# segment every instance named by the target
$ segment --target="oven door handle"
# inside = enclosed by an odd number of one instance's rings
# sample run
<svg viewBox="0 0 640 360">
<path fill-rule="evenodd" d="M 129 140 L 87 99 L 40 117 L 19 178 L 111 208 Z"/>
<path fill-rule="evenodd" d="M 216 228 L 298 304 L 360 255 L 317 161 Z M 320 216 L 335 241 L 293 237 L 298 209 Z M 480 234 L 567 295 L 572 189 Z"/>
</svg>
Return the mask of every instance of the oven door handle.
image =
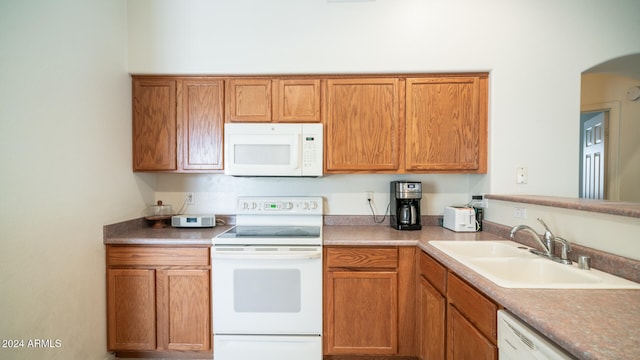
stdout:
<svg viewBox="0 0 640 360">
<path fill-rule="evenodd" d="M 249 260 L 302 260 L 321 259 L 321 252 L 281 252 L 275 253 L 271 252 L 267 253 L 261 253 L 237 251 L 214 251 L 212 258 L 215 259 L 226 259 Z"/>
</svg>

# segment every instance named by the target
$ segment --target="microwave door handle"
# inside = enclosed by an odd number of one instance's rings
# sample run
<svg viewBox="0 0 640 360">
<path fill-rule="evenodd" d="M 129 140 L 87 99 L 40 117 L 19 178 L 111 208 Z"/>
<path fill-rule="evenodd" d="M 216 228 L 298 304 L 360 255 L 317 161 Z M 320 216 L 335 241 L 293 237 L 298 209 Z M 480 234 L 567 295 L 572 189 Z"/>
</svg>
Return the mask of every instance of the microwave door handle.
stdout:
<svg viewBox="0 0 640 360">
<path fill-rule="evenodd" d="M 299 159 L 303 152 L 303 150 L 301 144 L 301 139 L 302 135 L 300 134 L 293 137 L 293 142 L 292 146 L 296 151 L 292 151 L 291 165 L 292 164 L 294 169 L 299 169 L 300 165 Z"/>
</svg>

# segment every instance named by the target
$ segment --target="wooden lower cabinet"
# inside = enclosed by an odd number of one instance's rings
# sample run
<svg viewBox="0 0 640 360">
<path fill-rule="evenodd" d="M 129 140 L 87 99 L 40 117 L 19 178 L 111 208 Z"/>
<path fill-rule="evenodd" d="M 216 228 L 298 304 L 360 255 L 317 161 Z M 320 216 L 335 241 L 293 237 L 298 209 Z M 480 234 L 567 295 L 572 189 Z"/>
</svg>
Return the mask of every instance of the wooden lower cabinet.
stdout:
<svg viewBox="0 0 640 360">
<path fill-rule="evenodd" d="M 156 331 L 155 302 L 156 298 L 155 287 L 155 271 L 148 269 L 107 269 L 108 335 L 108 349 L 113 350 L 152 350 L 156 348 Z"/>
<path fill-rule="evenodd" d="M 208 248 L 185 248 L 130 246 L 107 246 L 107 296 L 108 350 L 118 352 L 144 352 L 146 356 L 166 357 L 172 351 L 202 352 L 209 355 L 212 351 L 210 264 Z"/>
<path fill-rule="evenodd" d="M 210 316 L 210 271 L 198 269 L 186 270 L 173 270 L 157 270 L 157 284 L 158 300 L 157 305 L 158 323 L 166 325 L 158 328 L 158 340 L 161 348 L 169 350 L 207 350 L 211 349 L 210 343 L 211 339 Z"/>
<path fill-rule="evenodd" d="M 493 360 L 497 359 L 497 346 L 486 338 L 476 327 L 453 306 L 449 305 L 448 309 L 447 322 L 448 334 L 447 359 L 452 360 Z"/>
<path fill-rule="evenodd" d="M 421 359 L 445 359 L 445 340 L 446 318 L 446 309 L 447 305 L 446 298 L 439 292 L 423 277 L 420 280 L 420 286 L 418 303 L 419 309 L 419 354 Z"/>
<path fill-rule="evenodd" d="M 419 359 L 424 360 L 436 359 L 459 360 L 496 360 L 498 355 L 497 348 L 497 315 L 498 305 L 472 287 L 424 252 L 420 252 L 417 260 L 419 272 L 419 289 L 417 293 L 419 314 L 418 330 L 419 342 Z"/>
<path fill-rule="evenodd" d="M 326 325 L 331 336 L 326 339 L 331 353 L 364 354 L 395 354 L 397 350 L 398 307 L 397 302 L 397 273 L 393 271 L 369 271 L 361 272 L 337 271 L 328 273 L 327 279 L 330 291 L 327 309 L 332 315 L 332 321 Z"/>
<path fill-rule="evenodd" d="M 324 355 L 415 355 L 415 247 L 391 247 L 379 248 L 357 247 L 325 247 L 324 290 Z"/>
</svg>

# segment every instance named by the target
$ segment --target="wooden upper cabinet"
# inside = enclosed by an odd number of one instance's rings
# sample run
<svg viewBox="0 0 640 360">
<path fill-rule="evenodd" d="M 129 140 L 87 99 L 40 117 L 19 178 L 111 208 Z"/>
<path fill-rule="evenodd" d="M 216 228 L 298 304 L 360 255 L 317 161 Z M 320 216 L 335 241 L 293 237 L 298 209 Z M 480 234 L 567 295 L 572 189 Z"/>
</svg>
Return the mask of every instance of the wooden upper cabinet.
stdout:
<svg viewBox="0 0 640 360">
<path fill-rule="evenodd" d="M 203 172 L 223 170 L 223 126 L 225 122 L 322 122 L 324 126 L 325 173 L 487 173 L 488 73 L 464 74 L 415 74 L 407 78 L 399 76 L 301 76 L 217 77 L 177 77 L 133 76 L 133 171 Z"/>
<path fill-rule="evenodd" d="M 226 113 L 226 122 L 320 122 L 320 79 L 300 79 L 258 78 L 254 79 L 244 78 L 227 80 Z"/>
<path fill-rule="evenodd" d="M 181 168 L 185 170 L 218 170 L 223 168 L 223 145 L 224 101 L 224 80 L 180 80 L 178 84 L 178 97 L 181 101 L 179 107 L 180 120 L 178 126 L 181 142 Z"/>
<path fill-rule="evenodd" d="M 223 169 L 223 154 L 222 143 L 224 116 L 224 81 L 220 79 L 171 77 L 164 78 L 133 77 L 133 171 L 164 171 L 181 172 L 215 170 Z"/>
<path fill-rule="evenodd" d="M 171 79 L 139 79 L 133 78 L 133 171 L 152 171 L 159 170 L 169 171 L 177 169 L 177 158 L 176 151 L 177 143 L 176 88 L 176 81 Z"/>
<path fill-rule="evenodd" d="M 397 78 L 352 78 L 348 79 L 327 79 L 325 104 L 326 108 L 324 117 L 325 127 L 325 160 L 326 172 L 348 172 L 369 171 L 394 172 L 399 169 L 400 113 L 400 98 Z"/>
<path fill-rule="evenodd" d="M 406 79 L 406 132 L 405 167 L 407 171 L 487 173 L 487 75 L 463 77 L 440 77 L 410 78 Z"/>
<path fill-rule="evenodd" d="M 274 115 L 274 121 L 287 122 L 321 122 L 320 111 L 321 106 L 320 97 L 320 80 L 316 79 L 282 79 L 273 81 L 274 103 L 273 101 Z"/>
<path fill-rule="evenodd" d="M 226 114 L 226 121 L 231 122 L 270 122 L 272 119 L 272 83 L 271 79 L 249 79 L 243 78 L 241 79 L 231 79 L 227 81 Z"/>
</svg>

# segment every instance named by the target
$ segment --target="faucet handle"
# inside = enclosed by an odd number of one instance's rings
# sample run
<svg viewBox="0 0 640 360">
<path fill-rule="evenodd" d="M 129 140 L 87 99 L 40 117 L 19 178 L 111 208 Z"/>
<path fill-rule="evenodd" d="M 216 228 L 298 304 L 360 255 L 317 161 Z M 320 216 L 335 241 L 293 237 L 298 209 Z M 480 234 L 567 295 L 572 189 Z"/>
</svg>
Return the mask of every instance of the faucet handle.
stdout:
<svg viewBox="0 0 640 360">
<path fill-rule="evenodd" d="M 568 259 L 568 252 L 572 251 L 571 243 L 567 240 L 561 237 L 555 237 L 552 239 L 556 242 L 557 242 L 561 243 L 562 247 L 561 252 L 561 257 L 562 263 L 567 264 L 571 264 L 571 260 Z"/>
<path fill-rule="evenodd" d="M 561 237 L 554 237 L 554 241 L 561 243 L 568 253 L 572 251 L 571 243 L 567 240 Z"/>
<path fill-rule="evenodd" d="M 537 218 L 538 221 L 542 224 L 545 229 L 545 233 L 544 236 L 546 240 L 551 239 L 555 238 L 555 237 L 549 228 L 546 224 L 541 218 Z"/>
</svg>

